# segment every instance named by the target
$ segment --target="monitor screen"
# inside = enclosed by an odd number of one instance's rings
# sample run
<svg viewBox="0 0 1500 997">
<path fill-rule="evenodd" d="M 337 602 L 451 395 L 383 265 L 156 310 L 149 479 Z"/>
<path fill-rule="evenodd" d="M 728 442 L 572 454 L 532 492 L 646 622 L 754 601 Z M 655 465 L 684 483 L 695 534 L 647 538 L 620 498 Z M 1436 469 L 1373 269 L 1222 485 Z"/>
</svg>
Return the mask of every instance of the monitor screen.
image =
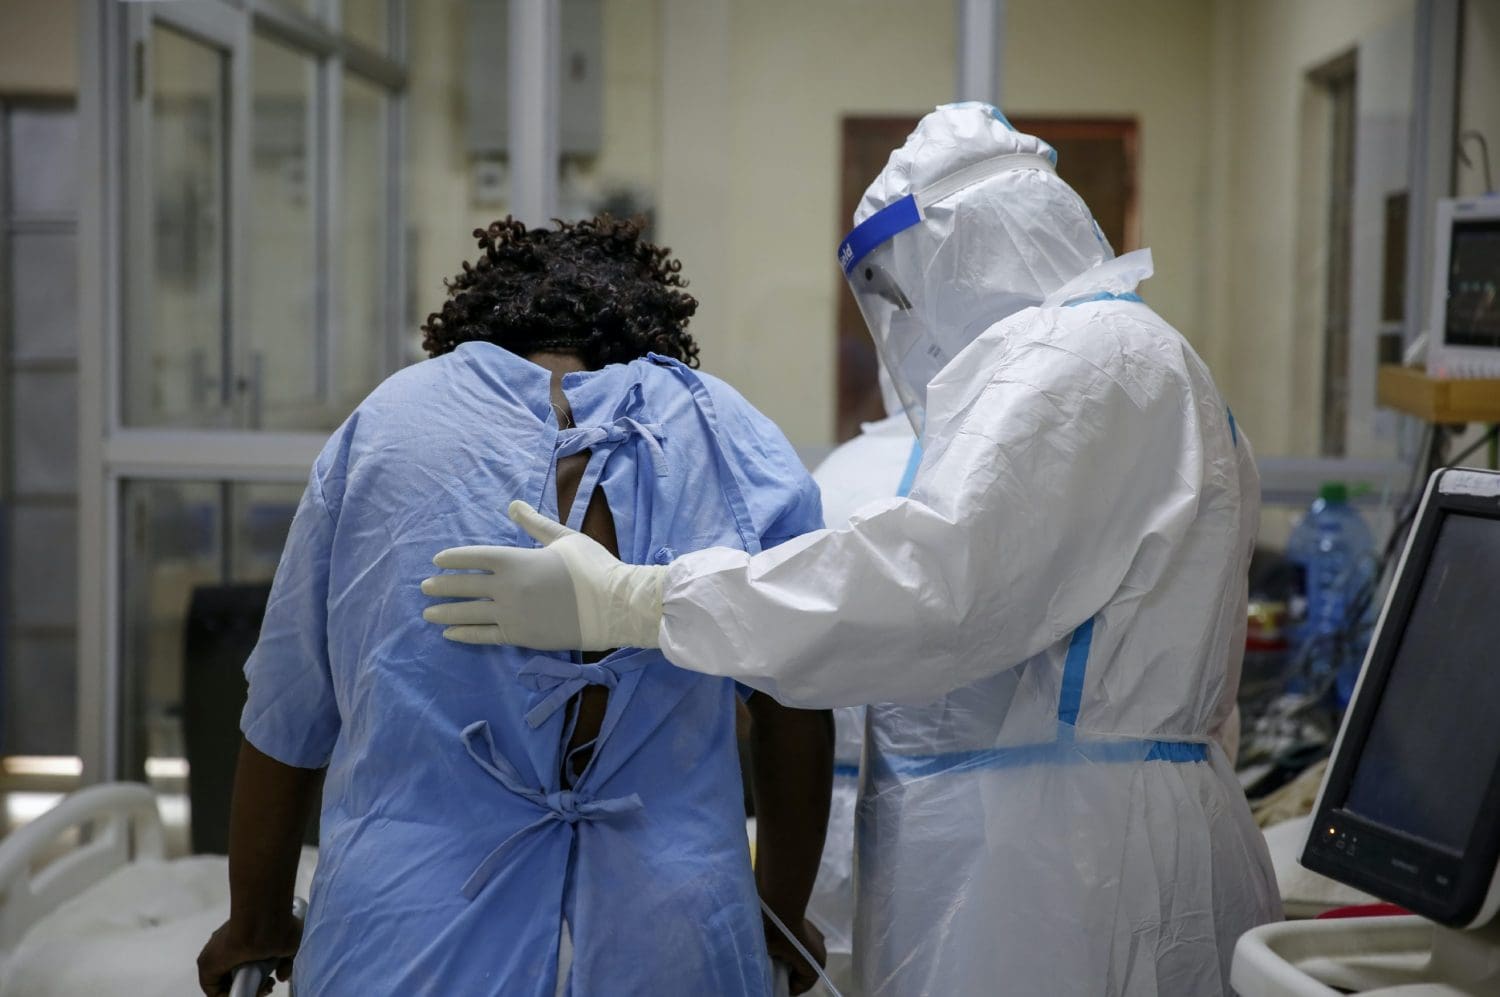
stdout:
<svg viewBox="0 0 1500 997">
<path fill-rule="evenodd" d="M 1500 727 L 1493 705 L 1500 701 L 1500 610 L 1497 606 L 1496 566 L 1500 564 L 1500 520 L 1454 512 L 1443 514 L 1434 545 L 1349 786 L 1344 808 L 1357 816 L 1460 855 L 1465 850 L 1500 756 Z"/>
<path fill-rule="evenodd" d="M 1453 226 L 1450 247 L 1445 344 L 1455 346 L 1500 348 L 1500 220 L 1456 221 Z"/>
</svg>

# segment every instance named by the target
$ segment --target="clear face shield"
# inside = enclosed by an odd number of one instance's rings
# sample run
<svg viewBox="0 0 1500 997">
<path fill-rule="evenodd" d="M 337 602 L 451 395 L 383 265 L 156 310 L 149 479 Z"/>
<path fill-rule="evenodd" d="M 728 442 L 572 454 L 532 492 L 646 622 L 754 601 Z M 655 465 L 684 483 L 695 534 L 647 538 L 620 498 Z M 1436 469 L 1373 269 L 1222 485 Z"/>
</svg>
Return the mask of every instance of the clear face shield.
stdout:
<svg viewBox="0 0 1500 997">
<path fill-rule="evenodd" d="M 881 364 L 889 374 L 915 431 L 920 435 L 924 426 L 927 384 L 952 360 L 957 351 L 950 346 L 954 336 L 941 336 L 928 323 L 921 310 L 913 306 L 913 288 L 902 288 L 896 276 L 894 240 L 923 220 L 926 208 L 976 183 L 1005 172 L 1022 169 L 1055 171 L 1050 159 L 1030 154 L 1012 154 L 974 164 L 881 209 L 852 230 L 839 246 L 839 261 L 860 311 L 872 335 Z"/>
<path fill-rule="evenodd" d="M 893 251 L 889 241 L 866 256 L 846 277 L 862 316 L 871 332 L 881 365 L 886 372 L 915 431 L 920 435 L 924 418 L 926 387 L 951 358 L 934 337 L 898 283 L 889 266 Z"/>
</svg>

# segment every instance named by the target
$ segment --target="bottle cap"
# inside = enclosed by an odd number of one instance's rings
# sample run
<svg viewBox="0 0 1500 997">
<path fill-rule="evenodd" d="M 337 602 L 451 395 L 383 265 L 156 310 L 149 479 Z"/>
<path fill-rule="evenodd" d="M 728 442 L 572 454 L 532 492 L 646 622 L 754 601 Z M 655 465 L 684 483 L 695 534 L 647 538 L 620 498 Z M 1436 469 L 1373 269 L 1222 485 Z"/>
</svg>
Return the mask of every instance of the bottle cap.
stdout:
<svg viewBox="0 0 1500 997">
<path fill-rule="evenodd" d="M 1319 498 L 1330 504 L 1342 504 L 1347 503 L 1349 496 L 1348 486 L 1342 482 L 1324 482 L 1320 488 L 1319 493 Z"/>
</svg>

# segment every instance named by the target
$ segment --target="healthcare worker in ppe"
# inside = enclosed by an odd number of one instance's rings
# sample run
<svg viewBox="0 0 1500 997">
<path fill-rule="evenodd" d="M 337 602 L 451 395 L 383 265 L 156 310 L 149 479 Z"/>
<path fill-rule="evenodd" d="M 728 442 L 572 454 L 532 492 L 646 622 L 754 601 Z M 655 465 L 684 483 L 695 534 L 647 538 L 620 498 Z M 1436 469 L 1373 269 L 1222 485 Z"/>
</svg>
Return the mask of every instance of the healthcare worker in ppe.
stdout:
<svg viewBox="0 0 1500 997">
<path fill-rule="evenodd" d="M 855 814 L 858 797 L 860 766 L 867 720 L 866 706 L 836 708 L 835 712 L 834 780 L 823 857 L 806 916 L 822 931 L 828 954 L 827 974 L 846 997 L 858 993 L 852 978 L 854 902 Z M 888 413 L 887 418 L 862 425 L 860 434 L 836 448 L 812 474 L 821 491 L 826 523 L 837 526 L 846 525 L 857 510 L 869 502 L 909 491 L 922 453 L 893 385 L 882 368 L 879 382 Z M 884 723 L 895 707 L 871 706 L 870 723 Z"/>
<path fill-rule="evenodd" d="M 956 814 L 966 809 L 967 791 L 954 780 L 978 781 L 984 777 L 958 775 L 948 779 L 923 775 L 907 780 L 870 781 L 868 795 L 859 796 L 860 761 L 867 730 L 871 744 L 897 746 L 903 755 L 924 757 L 962 750 L 975 740 L 971 725 L 988 723 L 986 718 L 1003 712 L 1012 692 L 1002 683 L 995 701 L 986 696 L 995 683 L 979 683 L 930 704 L 908 705 L 889 703 L 836 708 L 835 775 L 823 859 L 807 914 L 823 933 L 828 952 L 827 973 L 848 997 L 858 991 L 852 978 L 855 813 L 867 839 L 859 868 L 866 893 L 888 886 L 889 871 L 909 861 L 930 872 L 919 855 L 903 856 L 872 851 L 874 843 L 891 841 L 890 829 L 906 814 Z M 891 381 L 882 366 L 879 384 L 890 416 L 862 426 L 860 435 L 838 447 L 813 473 L 823 495 L 824 518 L 831 525 L 844 525 L 867 503 L 894 494 L 909 494 L 922 451 Z M 1232 760 L 1238 731 L 1238 708 L 1214 736 Z"/>
<path fill-rule="evenodd" d="M 782 433 L 724 383 L 690 368 L 698 349 L 685 327 L 696 307 L 666 250 L 648 243 L 634 224 L 604 218 L 540 230 L 507 219 L 477 233 L 482 253 L 449 283 L 449 297 L 423 328 L 430 359 L 394 374 L 360 404 L 317 457 L 276 575 L 259 642 L 246 667 L 249 685 L 230 836 L 231 916 L 199 956 L 203 992 L 224 993 L 235 965 L 273 957 L 294 972 L 298 992 L 322 996 L 419 993 L 505 997 L 631 994 L 770 996 L 774 958 L 793 969 L 794 993 L 812 986 L 815 971 L 776 930 L 764 930 L 761 902 L 817 956 L 817 933 L 802 921 L 817 870 L 832 767 L 831 718 L 748 696 L 761 839 L 757 868 L 751 868 L 735 733 L 736 684 L 674 667 L 625 636 L 606 654 L 454 645 L 418 617 L 429 601 L 417 589 L 435 547 L 489 538 L 530 543 L 520 529 L 505 530 L 495 496 L 522 496 L 633 562 L 667 564 L 675 554 L 717 544 L 758 552 L 822 525 L 818 492 Z M 305 928 L 290 916 L 292 880 L 315 770 L 325 767 L 319 861 Z"/>
<path fill-rule="evenodd" d="M 1230 713 L 1243 645 L 1248 565 L 1258 518 L 1258 478 L 1250 447 L 1193 348 L 1135 292 L 1153 268 L 1147 250 L 1114 258 L 1085 204 L 1055 173 L 1054 151 L 985 104 L 955 104 L 928 114 L 867 190 L 838 258 L 925 448 L 910 497 L 866 505 L 846 528 L 814 533 L 757 556 L 724 548 L 698 551 L 665 566 L 635 568 L 517 504 L 511 514 L 545 547 L 490 550 L 485 625 L 448 631 L 453 640 L 610 647 L 626 632 L 657 643 L 676 665 L 734 677 L 789 704 L 930 703 L 951 715 L 966 745 L 934 754 L 897 736 L 867 744 L 866 796 L 881 799 L 891 818 L 862 829 L 856 947 L 866 994 L 1225 995 L 1234 942 L 1246 930 L 1281 914 L 1268 855 L 1226 758 L 1211 736 Z M 930 784 L 948 805 L 925 798 Z"/>
</svg>

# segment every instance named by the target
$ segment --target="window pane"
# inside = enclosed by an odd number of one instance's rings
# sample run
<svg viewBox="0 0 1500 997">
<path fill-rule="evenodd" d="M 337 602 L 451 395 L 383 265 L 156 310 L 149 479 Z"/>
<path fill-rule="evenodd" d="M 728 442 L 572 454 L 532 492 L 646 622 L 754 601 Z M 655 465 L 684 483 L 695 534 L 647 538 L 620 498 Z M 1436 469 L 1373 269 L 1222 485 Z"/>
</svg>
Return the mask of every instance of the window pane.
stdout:
<svg viewBox="0 0 1500 997">
<path fill-rule="evenodd" d="M 233 580 L 242 583 L 266 583 L 274 576 L 302 491 L 302 487 L 280 484 L 243 483 L 233 487 L 234 515 L 231 521 L 233 545 L 231 571 Z"/>
<path fill-rule="evenodd" d="M 77 355 L 77 286 L 76 237 L 70 233 L 40 233 L 14 232 L 11 239 L 12 298 L 14 308 L 13 349 L 17 359 L 50 358 L 71 358 Z"/>
<path fill-rule="evenodd" d="M 146 693 L 141 708 L 146 717 L 158 718 L 177 705 L 181 670 L 181 626 L 193 587 L 219 581 L 221 559 L 219 545 L 220 489 L 212 483 L 131 482 L 126 485 L 124 499 L 126 546 L 124 564 L 126 615 L 125 665 Z M 159 752 L 173 747 L 158 740 L 152 746 Z"/>
<path fill-rule="evenodd" d="M 381 90 L 347 73 L 343 88 L 342 165 L 339 178 L 339 205 L 335 235 L 342 253 L 339 336 L 337 341 L 335 381 L 341 413 L 352 409 L 380 379 L 386 368 L 386 349 L 391 318 L 388 311 L 390 234 L 388 225 L 389 161 L 387 125 L 388 98 Z"/>
<path fill-rule="evenodd" d="M 196 482 L 128 482 L 124 487 L 123 632 L 125 777 L 138 780 L 146 775 L 146 758 L 183 760 L 182 703 L 184 624 L 193 594 L 199 587 L 215 585 L 221 578 L 220 535 L 221 489 L 217 484 Z M 181 784 L 164 786 L 151 779 L 154 789 L 181 792 Z"/>
<path fill-rule="evenodd" d="M 343 0 L 342 13 L 344 34 L 378 51 L 385 52 L 389 47 L 388 0 Z"/>
<path fill-rule="evenodd" d="M 154 257 L 150 262 L 149 286 L 143 289 L 148 304 L 127 345 L 126 417 L 130 423 L 156 425 L 199 425 L 219 423 L 225 419 L 224 352 L 226 293 L 226 64 L 224 54 L 158 25 L 152 35 L 152 121 L 150 145 Z"/>
<path fill-rule="evenodd" d="M 9 144 L 14 171 L 10 204 L 13 211 L 19 215 L 44 214 L 74 214 L 77 209 L 77 137 L 76 120 L 71 110 L 27 108 L 13 110 L 9 116 Z"/>
<path fill-rule="evenodd" d="M 243 665 L 256 640 L 270 583 L 302 486 L 285 484 L 225 484 L 217 482 L 128 481 L 124 486 L 124 632 L 126 773 L 138 779 L 143 772 L 158 790 L 182 790 L 181 780 L 170 781 L 186 765 L 195 841 L 222 833 L 227 821 L 228 790 L 239 740 L 238 719 L 244 700 Z"/>
<path fill-rule="evenodd" d="M 322 424 L 317 411 L 321 354 L 315 295 L 318 273 L 314 205 L 317 174 L 314 143 L 316 60 L 261 37 L 254 38 L 253 54 L 252 166 L 249 289 L 250 340 L 247 376 L 256 383 L 251 428 L 305 428 Z"/>
<path fill-rule="evenodd" d="M 20 370 L 13 373 L 13 407 L 11 452 L 14 456 L 13 485 L 16 494 L 24 496 L 54 496 L 75 494 L 77 486 L 77 375 L 70 371 L 36 371 Z"/>
<path fill-rule="evenodd" d="M 11 510 L 11 543 L 12 557 L 10 568 L 12 623 L 18 628 L 41 627 L 67 629 L 74 627 L 77 584 L 77 549 L 76 510 L 70 505 L 41 506 L 21 504 Z"/>
<path fill-rule="evenodd" d="M 4 754 L 37 755 L 72 755 L 76 753 L 76 694 L 77 676 L 75 642 L 70 634 L 21 635 L 12 636 L 10 648 L 12 656 L 5 677 Z"/>
</svg>

